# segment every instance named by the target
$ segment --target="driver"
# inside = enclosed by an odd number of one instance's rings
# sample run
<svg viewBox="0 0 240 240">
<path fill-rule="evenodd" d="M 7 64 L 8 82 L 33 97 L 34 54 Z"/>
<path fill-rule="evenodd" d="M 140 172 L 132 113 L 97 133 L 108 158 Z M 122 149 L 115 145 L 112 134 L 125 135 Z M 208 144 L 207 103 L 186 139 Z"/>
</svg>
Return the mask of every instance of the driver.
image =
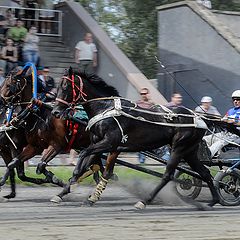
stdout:
<svg viewBox="0 0 240 240">
<path fill-rule="evenodd" d="M 229 142 L 240 144 L 240 140 L 238 136 L 229 132 L 223 131 L 220 132 L 213 135 L 208 135 L 203 138 L 206 142 L 211 152 L 211 156 L 213 157 L 217 153 L 225 146 L 229 144 Z M 232 124 L 240 126 L 240 90 L 235 90 L 232 94 L 232 99 L 234 107 L 230 108 L 225 115 L 222 120 Z"/>
</svg>

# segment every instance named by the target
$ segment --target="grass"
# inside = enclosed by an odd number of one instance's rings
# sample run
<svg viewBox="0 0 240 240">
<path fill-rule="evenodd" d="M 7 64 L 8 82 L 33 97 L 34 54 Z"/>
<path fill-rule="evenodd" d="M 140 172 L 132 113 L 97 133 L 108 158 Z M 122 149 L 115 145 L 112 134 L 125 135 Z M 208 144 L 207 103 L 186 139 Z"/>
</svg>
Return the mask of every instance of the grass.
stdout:
<svg viewBox="0 0 240 240">
<path fill-rule="evenodd" d="M 124 167 L 120 167 L 116 166 L 113 173 L 117 174 L 117 175 L 119 179 L 130 180 L 136 178 L 153 179 L 157 179 L 157 178 L 148 174 Z M 73 169 L 73 167 L 64 166 L 60 166 L 58 167 L 48 167 L 47 169 L 53 172 L 57 177 L 65 182 L 67 182 L 72 175 Z M 38 175 L 35 173 L 36 167 L 27 167 L 25 171 L 26 176 L 30 177 L 39 178 L 43 178 L 46 176 L 42 175 Z M 95 183 L 92 176 L 90 176 L 85 179 L 84 179 L 82 183 L 87 185 L 91 184 L 95 184 Z M 22 182 L 17 176 L 16 178 L 16 183 L 28 186 L 31 186 L 36 185 L 28 182 Z M 0 176 L 4 175 L 5 168 L 0 168 Z M 155 171 L 163 172 L 165 168 L 159 168 L 154 170 L 157 170 Z M 8 179 L 7 184 L 9 184 L 9 180 Z"/>
<path fill-rule="evenodd" d="M 117 174 L 118 178 L 123 180 L 126 181 L 138 178 L 138 179 L 151 180 L 158 180 L 158 178 L 148 174 L 131 169 L 126 167 L 122 167 L 116 166 L 113 173 Z M 67 182 L 72 175 L 73 169 L 75 168 L 66 166 L 50 167 L 49 165 L 48 170 L 52 171 L 57 177 L 65 182 Z M 34 166 L 35 167 L 30 167 L 26 168 L 25 172 L 26 176 L 31 177 L 39 178 L 43 178 L 46 176 L 42 175 L 38 175 L 35 173 L 36 167 Z M 91 184 L 95 184 L 95 183 L 92 176 L 90 176 L 83 180 L 82 184 L 90 185 Z M 30 183 L 26 182 L 22 182 L 21 180 L 16 177 L 16 183 L 18 184 L 30 186 L 34 186 L 35 184 Z M 157 167 L 153 170 L 163 173 L 165 169 L 164 167 Z M 214 167 L 210 169 L 213 176 L 217 173 L 218 169 L 218 168 Z M 5 168 L 0 168 L 0 176 L 2 176 L 5 170 Z M 7 184 L 9 184 L 9 180 L 8 179 Z M 183 177 L 185 174 L 181 176 Z"/>
</svg>

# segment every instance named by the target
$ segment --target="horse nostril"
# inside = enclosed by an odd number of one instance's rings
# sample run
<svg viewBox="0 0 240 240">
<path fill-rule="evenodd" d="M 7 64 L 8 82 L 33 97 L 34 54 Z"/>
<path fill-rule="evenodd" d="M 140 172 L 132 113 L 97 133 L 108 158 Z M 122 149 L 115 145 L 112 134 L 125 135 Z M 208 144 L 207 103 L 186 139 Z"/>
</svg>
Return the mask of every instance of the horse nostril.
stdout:
<svg viewBox="0 0 240 240">
<path fill-rule="evenodd" d="M 60 111 L 56 110 L 53 110 L 52 112 L 52 116 L 53 115 L 58 118 L 60 118 Z"/>
</svg>

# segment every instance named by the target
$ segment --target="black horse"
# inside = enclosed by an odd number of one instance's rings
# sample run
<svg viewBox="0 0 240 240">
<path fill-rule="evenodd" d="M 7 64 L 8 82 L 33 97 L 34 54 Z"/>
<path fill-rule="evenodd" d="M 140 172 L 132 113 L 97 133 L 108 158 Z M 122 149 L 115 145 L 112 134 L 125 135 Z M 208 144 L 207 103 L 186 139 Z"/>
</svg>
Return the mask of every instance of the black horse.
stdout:
<svg viewBox="0 0 240 240">
<path fill-rule="evenodd" d="M 160 107 L 154 111 L 150 111 L 139 107 L 133 102 L 119 97 L 101 98 L 99 94 L 106 84 L 102 81 L 95 81 L 100 79 L 96 75 L 89 76 L 79 73 L 81 80 L 79 82 L 79 77 L 75 76 L 74 83 L 83 92 L 87 95 L 88 101 L 81 102 L 90 119 L 88 127 L 91 133 L 91 145 L 80 154 L 78 163 L 68 184 L 58 196 L 61 197 L 70 191 L 71 184 L 75 183 L 78 177 L 92 164 L 91 159 L 87 156 L 93 156 L 96 154 L 110 152 L 102 179 L 98 185 L 94 194 L 89 199 L 90 202 L 96 202 L 105 188 L 114 166 L 116 158 L 120 152 L 135 152 L 154 149 L 167 144 L 172 146 L 171 157 L 167 164 L 166 170 L 160 184 L 154 190 L 151 194 L 140 202 L 136 207 L 140 208 L 144 208 L 146 204 L 150 204 L 161 189 L 173 178 L 175 170 L 181 159 L 185 160 L 193 170 L 197 172 L 208 185 L 212 194 L 213 199 L 209 204 L 210 207 L 219 202 L 219 198 L 213 183 L 212 177 L 209 170 L 199 161 L 197 154 L 199 144 L 208 126 L 215 124 L 224 127 L 233 132 L 239 135 L 239 131 L 234 127 L 226 123 L 217 121 L 203 120 L 190 110 L 180 106 L 169 111 Z M 56 101 L 53 112 L 57 116 L 61 115 L 73 100 L 72 82 L 67 79 L 62 79 L 58 89 Z M 83 101 L 83 99 L 78 100 Z"/>
</svg>

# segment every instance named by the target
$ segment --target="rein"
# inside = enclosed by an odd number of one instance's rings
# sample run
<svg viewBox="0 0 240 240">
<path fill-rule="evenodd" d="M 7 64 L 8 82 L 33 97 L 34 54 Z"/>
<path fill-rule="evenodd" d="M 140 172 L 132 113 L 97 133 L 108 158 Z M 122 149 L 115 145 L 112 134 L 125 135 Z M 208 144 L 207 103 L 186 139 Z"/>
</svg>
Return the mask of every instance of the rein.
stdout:
<svg viewBox="0 0 240 240">
<path fill-rule="evenodd" d="M 5 101 L 6 102 L 10 101 L 8 100 L 13 100 L 13 99 L 21 94 L 27 85 L 27 81 L 26 78 L 22 78 L 24 79 L 24 84 L 21 88 L 20 81 L 18 79 L 17 82 L 17 87 L 19 87 L 20 85 L 20 89 L 19 92 L 18 92 L 11 96 L 7 97 L 6 97 L 1 94 L 1 96 Z M 10 76 L 10 80 L 12 80 L 12 76 Z"/>
<path fill-rule="evenodd" d="M 77 75 L 77 77 L 79 80 L 80 86 L 78 87 L 75 83 L 74 79 L 74 75 L 72 75 L 71 78 L 65 76 L 63 77 L 62 78 L 67 80 L 71 82 L 72 91 L 73 97 L 73 99 L 71 103 L 69 103 L 66 101 L 60 98 L 56 98 L 56 102 L 57 101 L 66 105 L 69 106 L 75 105 L 79 100 L 79 99 L 83 99 L 84 101 L 88 101 L 84 98 L 88 96 L 87 95 L 83 90 L 83 82 L 81 77 Z M 79 92 L 77 97 L 76 88 Z"/>
<path fill-rule="evenodd" d="M 121 99 L 123 98 L 118 98 L 114 97 L 116 98 L 110 98 L 114 101 L 114 105 L 113 109 L 112 107 L 99 114 L 96 115 L 90 119 L 88 124 L 87 129 L 90 129 L 93 125 L 102 120 L 108 118 L 114 117 L 115 121 L 117 116 L 122 116 L 136 120 L 153 124 L 162 126 L 171 127 L 193 127 L 197 128 L 198 127 L 207 129 L 207 125 L 205 123 L 201 118 L 201 117 L 192 111 L 193 115 L 187 114 L 179 114 L 171 112 L 163 113 L 154 112 L 145 110 L 127 107 L 131 110 L 148 113 L 149 114 L 154 114 L 159 116 L 163 116 L 164 118 L 172 120 L 173 116 L 175 118 L 182 116 L 183 117 L 189 117 L 193 119 L 193 123 L 175 123 L 150 121 L 140 116 L 136 117 L 123 111 L 123 107 L 124 108 L 121 104 Z"/>
</svg>

